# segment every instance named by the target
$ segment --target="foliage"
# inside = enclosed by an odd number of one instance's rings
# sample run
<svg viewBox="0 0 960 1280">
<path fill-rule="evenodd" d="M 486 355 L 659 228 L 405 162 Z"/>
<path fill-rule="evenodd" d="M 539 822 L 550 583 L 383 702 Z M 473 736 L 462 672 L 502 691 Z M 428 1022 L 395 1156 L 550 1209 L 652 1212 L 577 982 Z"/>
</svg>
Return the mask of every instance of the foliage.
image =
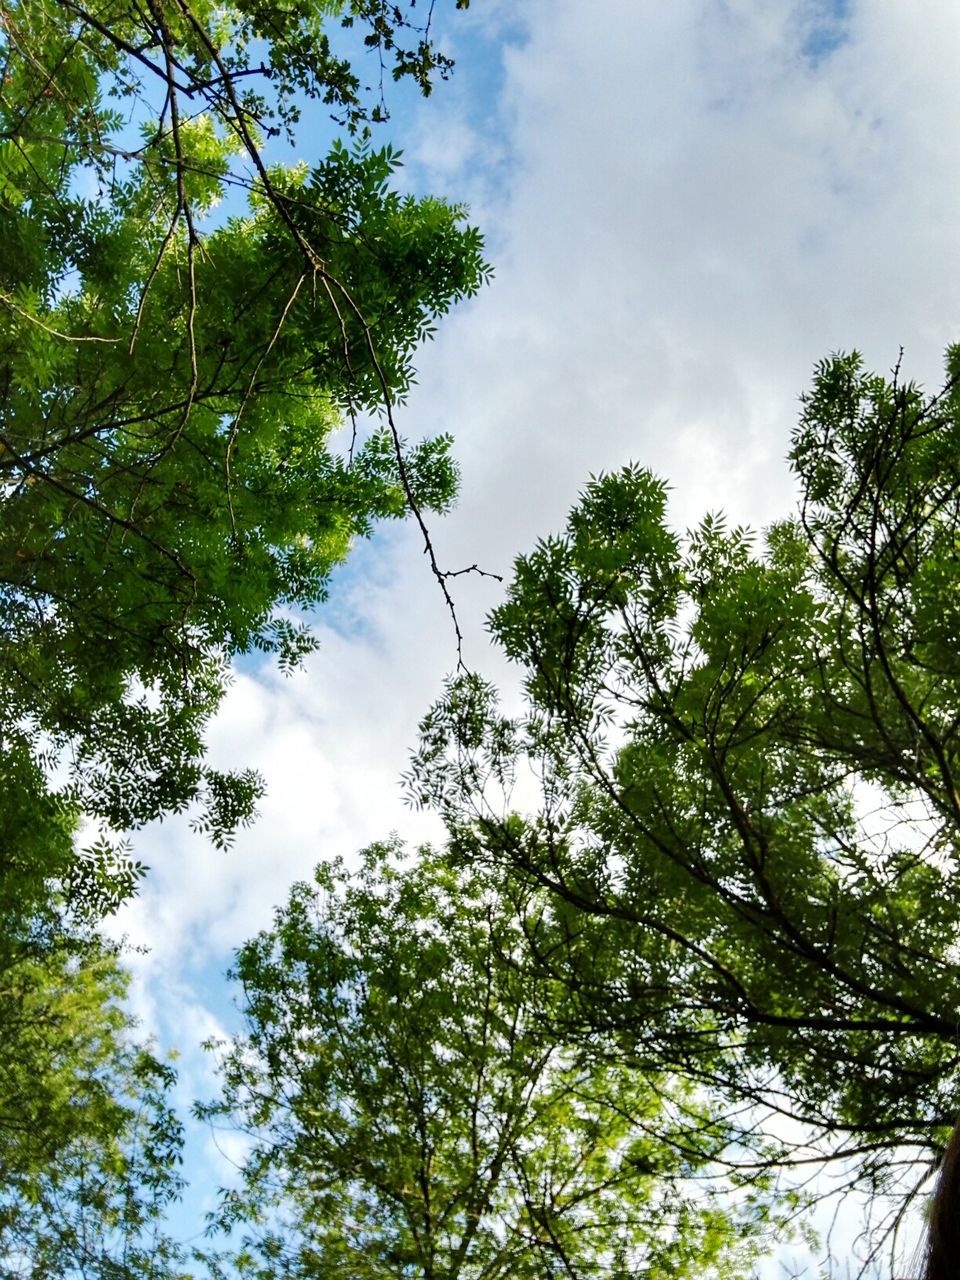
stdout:
<svg viewBox="0 0 960 1280">
<path fill-rule="evenodd" d="M 0 16 L 0 206 L 5 228 L 0 250 L 0 690 L 5 709 L 0 768 L 33 792 L 35 812 L 56 801 L 122 831 L 201 800 L 198 824 L 222 845 L 253 810 L 261 786 L 255 774 L 223 774 L 204 764 L 203 728 L 224 693 L 229 656 L 254 648 L 293 665 L 315 643 L 295 615 L 322 600 L 329 571 L 375 520 L 450 504 L 457 479 L 445 437 L 408 448 L 397 433 L 391 410 L 412 380 L 411 354 L 438 315 L 484 280 L 480 239 L 455 205 L 398 195 L 389 185 L 399 157 L 362 139 L 352 151 L 339 142 L 324 161 L 286 168 L 268 165 L 260 141 L 281 127 L 292 129 L 304 98 L 322 97 L 356 130 L 374 114 L 355 70 L 327 36 L 329 22 L 355 28 L 383 66 L 427 89 L 448 65 L 403 7 L 362 0 L 253 3 L 9 0 Z M 116 901 L 129 891 L 139 869 L 101 846 L 101 888 Z M 357 412 L 383 409 L 388 419 L 363 442 L 357 441 Z M 77 866 L 48 850 L 51 867 L 78 887 Z M 67 788 L 46 789 L 51 763 L 70 779 Z M 345 414 L 353 420 L 354 439 L 333 447 Z"/>
<path fill-rule="evenodd" d="M 218 1226 L 243 1231 L 243 1243 L 231 1257 L 241 1275 L 462 1278 L 634 1275 L 644 1268 L 663 1276 L 747 1275 L 753 1237 L 766 1219 L 762 1199 L 745 1197 L 741 1216 L 721 1213 L 682 1149 L 668 1145 L 675 1110 L 698 1111 L 692 1099 L 605 1061 L 599 1045 L 571 1052 L 544 1034 L 543 1016 L 555 997 L 554 984 L 537 977 L 524 959 L 515 907 L 481 874 L 455 875 L 427 849 L 415 863 L 397 864 L 395 846 L 374 846 L 352 877 L 339 865 L 318 867 L 313 884 L 297 884 L 273 926 L 238 951 L 235 975 L 243 984 L 247 1034 L 236 1041 L 222 1061 L 223 1099 L 201 1113 L 240 1125 L 251 1145 L 239 1189 L 224 1194 Z"/>
<path fill-rule="evenodd" d="M 179 1193 L 180 1127 L 166 1100 L 174 1072 L 130 1039 L 132 1023 L 119 1004 L 126 992 L 126 977 L 109 947 L 79 933 L 59 931 L 55 941 L 37 936 L 15 947 L 4 936 L 0 994 L 0 1275 L 6 1280 L 56 1277 L 96 1280 L 167 1280 L 178 1275 L 179 1250 L 162 1232 L 163 1211 Z"/>
<path fill-rule="evenodd" d="M 798 514 L 758 538 L 711 515 L 682 540 L 665 523 L 666 486 L 635 467 L 591 481 L 563 531 L 518 560 L 507 600 L 491 617 L 492 634 L 526 674 L 526 711 L 504 717 L 492 688 L 475 678 L 457 681 L 427 719 L 411 778 L 414 795 L 445 813 L 460 862 L 488 866 L 550 891 L 554 910 L 530 922 L 529 941 L 543 971 L 568 984 L 567 1024 L 589 1037 L 600 1027 L 617 1035 L 626 1059 L 644 1070 L 675 1072 L 744 1111 L 744 1136 L 731 1158 L 749 1160 L 750 1128 L 766 1114 L 785 1138 L 780 1160 L 814 1154 L 848 1157 L 872 1187 L 888 1186 L 903 1158 L 937 1149 L 960 1104 L 956 1029 L 960 1007 L 958 838 L 960 742 L 960 352 L 950 352 L 947 389 L 929 400 L 914 386 L 867 374 L 856 355 L 832 357 L 818 368 L 790 454 L 802 490 Z M 540 805 L 522 817 L 513 787 L 531 763 L 541 779 Z"/>
</svg>

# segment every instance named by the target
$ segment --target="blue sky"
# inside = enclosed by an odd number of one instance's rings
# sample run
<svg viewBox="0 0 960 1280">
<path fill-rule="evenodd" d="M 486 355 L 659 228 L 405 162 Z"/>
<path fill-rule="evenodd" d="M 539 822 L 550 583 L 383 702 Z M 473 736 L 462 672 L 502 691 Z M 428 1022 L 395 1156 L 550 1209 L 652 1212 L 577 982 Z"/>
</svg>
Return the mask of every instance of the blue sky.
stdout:
<svg viewBox="0 0 960 1280">
<path fill-rule="evenodd" d="M 852 23 L 851 5 L 849 0 L 819 0 L 810 7 L 812 11 L 807 21 L 807 26 L 801 46 L 801 53 L 815 65 L 827 58 L 844 44 L 849 37 Z"/>
<path fill-rule="evenodd" d="M 474 0 L 468 13 L 450 17 L 448 40 L 458 69 L 427 103 L 404 97 L 379 137 L 404 150 L 403 187 L 465 201 L 487 237 L 496 277 L 482 295 L 448 317 L 418 360 L 419 380 L 398 422 L 408 439 L 450 430 L 464 476 L 458 509 L 432 526 L 439 558 L 451 570 L 473 563 L 506 574 L 514 557 L 559 524 L 590 474 L 637 460 L 669 479 L 673 519 L 682 530 L 710 508 L 759 527 L 789 511 L 794 487 L 783 457 L 813 363 L 833 350 L 859 347 L 869 365 L 887 372 L 904 346 L 904 370 L 934 386 L 945 346 L 960 335 L 960 173 L 953 140 L 960 135 L 960 11 L 953 0 L 928 0 L 921 23 L 909 6 L 874 0 L 830 5 L 808 0 L 595 0 Z M 140 899 L 124 911 L 117 927 L 150 951 L 133 957 L 135 1007 L 161 1043 L 180 1049 L 183 1099 L 208 1096 L 213 1086 L 199 1041 L 232 1028 L 230 996 L 222 980 L 233 946 L 269 921 L 272 908 L 321 858 L 351 853 L 397 829 L 412 842 L 440 835 L 435 820 L 405 808 L 398 783 L 421 718 L 457 659 L 449 620 L 412 528 L 390 526 L 334 576 L 331 603 L 318 613 L 319 652 L 289 680 L 258 664 L 241 670 L 209 739 L 217 762 L 260 767 L 270 788 L 259 821 L 228 854 L 216 853 L 177 819 L 140 833 L 135 847 L 153 869 Z M 482 618 L 499 597 L 492 581 L 461 577 L 455 589 L 469 662 L 512 690 L 512 676 L 486 642 Z M 204 1134 L 192 1137 L 188 1171 L 198 1186 L 180 1218 L 194 1221 L 224 1169 Z M 857 1207 L 846 1206 L 837 1240 L 850 1241 L 860 1226 Z M 304 159 L 324 136 L 312 125 L 304 133 Z"/>
</svg>

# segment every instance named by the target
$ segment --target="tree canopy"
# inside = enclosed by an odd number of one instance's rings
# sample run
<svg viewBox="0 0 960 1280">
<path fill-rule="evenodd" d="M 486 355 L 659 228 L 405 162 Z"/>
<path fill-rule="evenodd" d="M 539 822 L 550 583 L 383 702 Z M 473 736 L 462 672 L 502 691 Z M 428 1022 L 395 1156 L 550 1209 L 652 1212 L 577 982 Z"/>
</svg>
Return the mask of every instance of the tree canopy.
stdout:
<svg viewBox="0 0 960 1280">
<path fill-rule="evenodd" d="M 548 890 L 553 907 L 527 919 L 527 942 L 543 970 L 568 986 L 561 1021 L 588 1037 L 597 1027 L 612 1033 L 637 1069 L 677 1073 L 745 1114 L 743 1144 L 733 1155 L 749 1162 L 750 1130 L 764 1114 L 792 1138 L 778 1158 L 845 1155 L 872 1186 L 888 1187 L 904 1157 L 937 1150 L 960 1105 L 956 1036 L 960 983 L 957 953 L 958 748 L 960 744 L 960 397 L 956 389 L 960 352 L 950 351 L 945 390 L 931 398 L 909 383 L 868 374 L 857 355 L 831 357 L 818 368 L 790 453 L 800 488 L 798 513 L 757 537 L 712 515 L 681 539 L 666 523 L 667 486 L 634 466 L 591 480 L 563 530 L 518 560 L 507 600 L 489 619 L 494 638 L 525 673 L 526 710 L 513 718 L 500 711 L 494 689 L 477 678 L 459 679 L 427 718 L 410 781 L 416 798 L 437 805 L 449 822 L 456 865 L 487 865 Z M 515 781 L 528 764 L 539 777 L 539 803 L 524 806 Z"/>
<path fill-rule="evenodd" d="M 681 1112 L 711 1132 L 711 1120 L 692 1096 L 606 1059 L 599 1046 L 567 1048 L 549 1034 L 547 1016 L 558 989 L 525 959 L 514 904 L 482 873 L 455 873 L 427 849 L 413 861 L 397 844 L 369 848 L 354 876 L 335 864 L 320 865 L 311 884 L 297 884 L 270 928 L 239 950 L 234 975 L 242 984 L 246 1034 L 225 1050 L 222 1062 L 223 1098 L 201 1112 L 219 1123 L 238 1124 L 250 1143 L 240 1186 L 224 1194 L 219 1225 L 243 1236 L 230 1257 L 243 1276 L 421 1277 L 425 1280 L 647 1274 L 698 1277 L 747 1275 L 771 1207 L 757 1194 L 721 1210 L 705 1162 L 691 1161 L 682 1143 L 671 1144 Z"/>
<path fill-rule="evenodd" d="M 220 844 L 251 814 L 260 787 L 253 774 L 224 775 L 204 764 L 202 729 L 223 694 L 229 657 L 256 648 L 294 664 L 314 642 L 295 614 L 323 599 L 329 572 L 374 520 L 449 505 L 457 480 L 446 437 L 408 447 L 392 416 L 412 377 L 411 356 L 437 316 L 485 279 L 480 238 L 459 207 L 391 190 L 396 154 L 373 148 L 361 126 L 383 109 L 365 93 L 355 64 L 334 50 L 329 23 L 366 33 L 360 46 L 397 77 L 411 77 L 425 90 L 448 65 L 402 7 L 356 2 L 210 5 L 23 0 L 4 5 L 0 35 L 0 202 L 5 232 L 0 250 L 0 685 L 6 712 L 0 766 L 40 812 L 51 761 L 70 779 L 53 796 L 121 831 L 200 800 L 198 823 Z M 304 102 L 315 95 L 339 111 L 360 139 L 300 165 L 269 164 L 264 137 L 294 126 Z M 136 868 L 94 856 L 115 897 L 128 891 Z M 385 413 L 381 426 L 358 435 L 358 413 Z M 83 880 L 52 856 L 51 873 Z"/>
<path fill-rule="evenodd" d="M 563 531 L 521 558 L 491 632 L 526 677 L 523 711 L 506 716 L 492 685 L 462 673 L 424 722 L 410 790 L 447 820 L 449 846 L 408 858 L 396 843 L 368 849 L 358 875 L 324 866 L 236 956 L 247 1033 L 220 1049 L 223 1096 L 198 1114 L 243 1129 L 250 1155 L 213 1222 L 230 1241 L 204 1259 L 213 1275 L 457 1278 L 747 1275 L 770 1223 L 791 1214 L 795 1198 L 773 1208 L 771 1172 L 791 1163 L 843 1159 L 871 1189 L 887 1192 L 939 1148 L 958 1111 L 960 734 L 960 347 L 939 395 L 867 372 L 855 353 L 819 365 L 790 453 L 800 492 L 796 513 L 757 536 L 712 514 L 682 537 L 668 525 L 666 485 L 638 466 L 592 479 Z M 435 5 L 377 0 L 6 0 L 0 21 L 0 698 L 0 1273 L 11 1276 L 168 1277 L 186 1264 L 161 1227 L 165 1206 L 179 1194 L 180 1127 L 168 1103 L 173 1071 L 133 1039 L 118 951 L 96 937 L 93 923 L 132 893 L 141 870 L 116 835 L 192 807 L 195 825 L 222 846 L 254 812 L 261 779 L 210 767 L 203 741 L 237 655 L 259 650 L 289 669 L 315 646 L 306 618 L 325 596 L 330 572 L 377 520 L 414 515 L 450 608 L 422 514 L 451 504 L 458 480 L 447 437 L 408 444 L 395 415 L 414 378 L 413 356 L 439 317 L 488 278 L 481 237 L 458 205 L 395 190 L 399 153 L 371 141 L 393 80 L 427 92 L 452 66 L 431 32 Z M 296 164 L 273 158 L 319 102 L 347 136 Z"/>
<path fill-rule="evenodd" d="M 181 1127 L 169 1104 L 174 1070 L 133 1039 L 133 1022 L 122 1006 L 128 983 L 115 949 L 84 931 L 13 941 L 4 934 L 0 977 L 0 1274 L 7 1280 L 37 1280 L 54 1275 L 69 1280 L 169 1280 L 178 1275 L 183 1252 L 164 1230 L 165 1211 L 182 1190 L 180 1171 Z"/>
</svg>

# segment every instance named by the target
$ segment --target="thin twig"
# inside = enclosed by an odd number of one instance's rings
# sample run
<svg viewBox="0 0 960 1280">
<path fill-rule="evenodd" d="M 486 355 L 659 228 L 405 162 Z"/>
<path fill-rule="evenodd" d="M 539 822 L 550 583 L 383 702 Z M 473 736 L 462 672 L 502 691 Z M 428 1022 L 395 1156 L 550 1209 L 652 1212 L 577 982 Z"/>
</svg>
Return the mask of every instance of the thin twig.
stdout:
<svg viewBox="0 0 960 1280">
<path fill-rule="evenodd" d="M 237 538 L 237 528 L 232 498 L 231 456 L 237 436 L 240 420 L 247 403 L 252 394 L 259 371 L 278 340 L 284 324 L 306 278 L 306 273 L 302 273 L 284 307 L 278 322 L 268 344 L 261 354 L 252 373 L 234 419 L 226 447 L 224 462 L 227 491 L 227 498 L 233 536 Z"/>
<path fill-rule="evenodd" d="M 442 577 L 447 578 L 458 577 L 464 575 L 474 573 L 482 577 L 490 578 L 499 582 L 503 582 L 503 575 L 481 569 L 476 562 L 472 565 L 454 571 L 450 570 L 444 571 Z"/>
<path fill-rule="evenodd" d="M 121 338 L 113 338 L 90 335 L 73 335 L 64 333 L 53 328 L 45 323 L 22 307 L 6 294 L 0 293 L 0 300 L 11 309 L 46 332 L 59 339 L 75 343 L 91 343 L 114 344 L 121 342 Z"/>
</svg>

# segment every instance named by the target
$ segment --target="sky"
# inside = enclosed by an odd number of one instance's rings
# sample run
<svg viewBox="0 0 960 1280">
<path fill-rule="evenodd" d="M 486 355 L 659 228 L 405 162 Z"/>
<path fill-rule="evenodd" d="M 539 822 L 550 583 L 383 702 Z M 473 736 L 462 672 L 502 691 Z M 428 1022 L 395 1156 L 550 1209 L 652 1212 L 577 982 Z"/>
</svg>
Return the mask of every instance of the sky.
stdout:
<svg viewBox="0 0 960 1280">
<path fill-rule="evenodd" d="M 860 349 L 868 366 L 887 374 L 903 349 L 903 370 L 932 389 L 940 379 L 944 348 L 960 336 L 960 169 L 953 154 L 960 131 L 960 9 L 953 0 L 927 0 L 922 10 L 890 0 L 590 0 L 474 0 L 468 13 L 448 16 L 445 43 L 458 62 L 453 78 L 424 103 L 403 100 L 381 137 L 404 150 L 400 186 L 465 202 L 485 234 L 495 280 L 476 298 L 445 319 L 417 359 L 418 382 L 397 420 L 408 439 L 451 431 L 463 476 L 458 506 L 430 525 L 440 565 L 508 575 L 514 557 L 560 525 L 590 475 L 633 461 L 652 468 L 671 485 L 671 516 L 682 531 L 709 509 L 758 528 L 790 512 L 794 487 L 785 459 L 802 392 L 817 361 L 836 350 Z M 134 836 L 135 853 L 152 867 L 139 897 L 114 924 L 135 945 L 133 1006 L 160 1047 L 180 1050 L 181 1102 L 212 1096 L 216 1086 L 199 1042 L 240 1027 L 224 974 L 235 946 L 265 925 L 293 882 L 324 858 L 346 856 L 396 830 L 411 843 L 441 837 L 437 819 L 406 807 L 399 782 L 422 718 L 456 664 L 455 634 L 413 527 L 381 529 L 334 577 L 330 602 L 316 617 L 321 649 L 291 678 L 256 663 L 243 663 L 209 736 L 211 758 L 219 766 L 255 766 L 268 783 L 259 821 L 226 854 L 214 851 L 181 820 L 168 820 Z M 512 689 L 512 675 L 488 645 L 482 619 L 503 591 L 494 580 L 469 575 L 453 580 L 467 664 Z M 206 1130 L 195 1130 L 186 1171 L 195 1183 L 182 1218 L 197 1225 L 229 1169 Z M 304 130 L 303 159 L 325 131 Z M 236 1139 L 222 1135 L 222 1150 L 236 1155 Z"/>
</svg>

